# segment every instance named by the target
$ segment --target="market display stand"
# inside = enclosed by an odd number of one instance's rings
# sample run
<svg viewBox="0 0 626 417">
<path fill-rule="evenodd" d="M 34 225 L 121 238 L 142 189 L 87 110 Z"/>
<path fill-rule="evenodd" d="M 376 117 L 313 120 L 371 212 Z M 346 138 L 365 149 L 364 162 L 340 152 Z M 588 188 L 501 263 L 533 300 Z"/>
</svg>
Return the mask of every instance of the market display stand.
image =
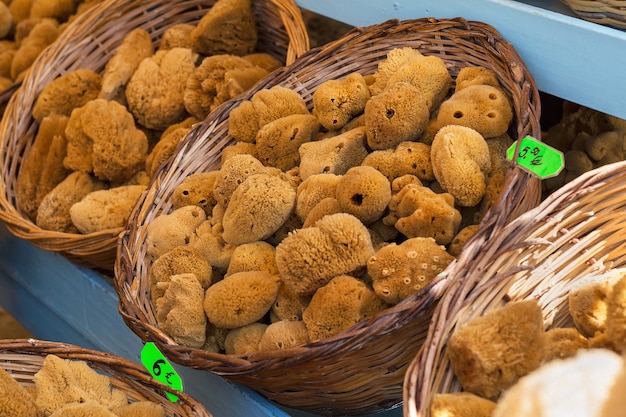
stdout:
<svg viewBox="0 0 626 417">
<path fill-rule="evenodd" d="M 356 26 L 365 26 L 393 18 L 410 19 L 429 16 L 440 18 L 461 16 L 469 20 L 478 20 L 491 24 L 514 46 L 531 71 L 540 91 L 626 119 L 626 84 L 623 80 L 623 70 L 626 66 L 626 32 L 605 27 L 579 19 L 557 0 L 519 2 L 503 0 L 343 0 L 297 0 L 301 8 Z M 117 309 L 117 297 L 110 279 L 72 263 L 59 255 L 38 249 L 28 242 L 15 238 L 0 224 L 0 304 L 38 339 L 65 342 L 115 354 L 138 362 L 142 341 L 125 326 Z M 215 417 L 253 417 L 257 416 L 304 417 L 313 415 L 279 407 L 248 389 L 206 372 L 176 366 L 183 379 L 186 391 L 202 402 Z M 403 414 L 401 407 L 375 415 L 379 417 L 398 417 Z"/>
</svg>

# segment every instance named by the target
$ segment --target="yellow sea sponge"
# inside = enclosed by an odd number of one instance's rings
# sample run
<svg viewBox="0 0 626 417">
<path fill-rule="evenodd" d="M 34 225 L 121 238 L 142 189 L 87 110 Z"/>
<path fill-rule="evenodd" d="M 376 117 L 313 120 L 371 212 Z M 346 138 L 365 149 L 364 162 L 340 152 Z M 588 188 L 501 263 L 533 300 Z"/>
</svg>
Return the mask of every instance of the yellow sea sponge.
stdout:
<svg viewBox="0 0 626 417">
<path fill-rule="evenodd" d="M 471 393 L 463 392 L 455 392 L 453 393 L 438 393 L 434 394 L 432 403 L 430 407 L 430 412 L 432 417 L 491 417 L 492 413 L 496 406 L 496 403 Z"/>
<path fill-rule="evenodd" d="M 185 245 L 191 241 L 191 237 L 195 234 L 196 230 L 206 219 L 206 215 L 201 207 L 193 206 L 185 206 L 175 210 L 168 214 L 163 214 L 157 217 L 146 226 L 146 254 L 153 260 L 168 252 L 176 247 Z"/>
<path fill-rule="evenodd" d="M 367 104 L 370 99 L 370 91 L 364 78 L 359 72 L 353 72 L 341 79 L 335 80 L 327 80 L 320 84 L 313 94 L 313 113 L 318 119 L 320 124 L 327 130 L 337 130 L 341 128 L 354 117 L 362 113 Z"/>
<path fill-rule="evenodd" d="M 340 179 L 337 185 L 336 192 L 336 199 L 342 212 L 351 214 L 358 218 L 363 224 L 367 225 L 381 218 L 385 212 L 388 204 L 391 198 L 391 186 L 390 182 L 384 175 L 374 168 L 369 166 L 361 165 L 349 169 Z"/>
<path fill-rule="evenodd" d="M 264 333 L 268 326 L 268 324 L 257 322 L 255 322 L 250 324 L 230 330 L 226 335 L 224 343 L 224 349 L 226 354 L 248 354 L 259 351 L 259 344 Z"/>
<path fill-rule="evenodd" d="M 198 249 L 191 246 L 186 245 L 184 246 L 178 246 L 167 252 L 154 261 L 149 272 L 149 277 L 151 285 L 151 295 L 153 302 L 164 295 L 164 286 L 160 286 L 159 283 L 164 282 L 169 282 L 172 276 L 186 273 L 193 274 L 200 284 L 203 289 L 207 288 L 213 283 L 212 266 Z"/>
<path fill-rule="evenodd" d="M 342 175 L 329 174 L 316 174 L 308 177 L 300 183 L 297 189 L 296 205 L 295 210 L 296 215 L 303 221 L 308 217 L 311 210 L 321 201 L 326 198 L 331 198 L 335 199 L 337 187 Z"/>
<path fill-rule="evenodd" d="M 308 343 L 309 339 L 307 329 L 303 321 L 282 320 L 282 321 L 273 322 L 267 327 L 259 343 L 259 350 L 262 351 L 280 349 L 286 349 Z"/>
<path fill-rule="evenodd" d="M 399 177 L 406 175 L 413 175 L 425 182 L 429 182 L 435 179 L 432 166 L 431 157 L 431 147 L 425 143 L 408 141 L 402 142 L 393 148 L 389 149 L 373 151 L 369 153 L 363 161 L 362 165 L 372 166 L 385 175 L 391 181 Z"/>
</svg>

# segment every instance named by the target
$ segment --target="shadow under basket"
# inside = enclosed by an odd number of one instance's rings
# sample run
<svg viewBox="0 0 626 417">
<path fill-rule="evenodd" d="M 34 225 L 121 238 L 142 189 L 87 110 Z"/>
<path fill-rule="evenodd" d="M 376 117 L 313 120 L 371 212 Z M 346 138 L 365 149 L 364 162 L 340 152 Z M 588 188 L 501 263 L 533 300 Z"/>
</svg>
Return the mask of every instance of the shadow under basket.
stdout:
<svg viewBox="0 0 626 417">
<path fill-rule="evenodd" d="M 502 227 L 494 228 L 486 238 L 480 254 L 473 262 L 461 265 L 449 271 L 443 279 L 450 282 L 435 310 L 428 336 L 421 350 L 407 370 L 404 388 L 404 417 L 429 417 L 433 396 L 437 393 L 461 392 L 461 386 L 450 366 L 447 345 L 448 338 L 459 326 L 513 301 L 537 299 L 542 309 L 546 329 L 557 327 L 574 327 L 568 306 L 568 292 L 584 277 L 603 275 L 613 269 L 626 267 L 626 161 L 600 167 L 575 179 L 553 193 L 538 206 Z"/>
<path fill-rule="evenodd" d="M 159 405 L 164 409 L 166 417 L 212 417 L 203 405 L 188 395 L 153 379 L 142 366 L 120 357 L 103 352 L 96 351 L 69 344 L 31 339 L 6 339 L 0 341 L 0 366 L 25 388 L 34 386 L 34 376 L 41 368 L 45 359 L 49 355 L 54 355 L 67 360 L 85 361 L 91 369 L 109 378 L 113 389 L 120 390 L 125 393 L 129 403 L 140 401 L 149 401 Z M 178 401 L 172 403 L 165 393 L 172 394 L 178 396 Z"/>
<path fill-rule="evenodd" d="M 5 222 L 8 230 L 17 237 L 27 240 L 42 249 L 58 253 L 79 264 L 113 274 L 117 241 L 123 227 L 85 234 L 79 234 L 51 231 L 40 228 L 27 216 L 19 210 L 16 192 L 18 174 L 24 159 L 32 148 L 38 129 L 38 124 L 31 115 L 35 102 L 45 86 L 60 76 L 79 69 L 90 69 L 100 74 L 127 34 L 136 29 L 144 29 L 149 33 L 156 48 L 165 29 L 175 24 L 197 24 L 218 0 L 158 1 L 148 1 L 107 0 L 101 2 L 77 17 L 63 32 L 56 41 L 43 51 L 33 64 L 28 74 L 9 100 L 0 127 L 2 157 L 0 161 L 0 219 Z M 252 6 L 257 22 L 258 39 L 257 51 L 270 54 L 288 64 L 309 49 L 308 35 L 299 9 L 293 0 L 252 0 Z"/>
<path fill-rule="evenodd" d="M 160 215 L 172 211 L 171 199 L 174 189 L 190 174 L 219 169 L 222 149 L 235 142 L 228 134 L 228 117 L 231 110 L 260 90 L 280 86 L 299 92 L 311 111 L 313 91 L 326 80 L 339 79 L 357 71 L 364 75 L 373 74 L 392 49 L 406 47 L 415 48 L 425 55 L 436 55 L 444 61 L 454 79 L 462 67 L 484 66 L 494 71 L 514 107 L 513 138 L 539 135 L 539 97 L 533 80 L 517 53 L 495 30 L 486 24 L 457 18 L 447 20 L 421 19 L 406 21 L 393 20 L 372 26 L 354 29 L 338 40 L 307 52 L 291 65 L 274 73 L 243 95 L 223 105 L 200 124 L 195 126 L 179 145 L 175 154 L 160 171 L 132 214 L 129 228 L 120 238 L 114 281 L 119 297 L 119 310 L 128 326 L 144 341 L 153 341 L 173 362 L 218 374 L 252 388 L 279 404 L 324 415 L 359 415 L 386 410 L 401 403 L 403 378 L 407 367 L 418 351 L 426 336 L 432 313 L 443 287 L 435 283 L 393 307 L 332 337 L 289 349 L 260 352 L 246 355 L 226 355 L 180 345 L 158 328 L 150 295 L 149 264 L 146 254 L 146 226 Z M 508 175 L 506 189 L 496 209 L 490 210 L 481 226 L 488 229 L 537 205 L 540 199 L 540 184 L 524 172 L 514 168 Z M 459 255 L 467 258 L 474 257 L 479 249 L 477 245 Z"/>
</svg>

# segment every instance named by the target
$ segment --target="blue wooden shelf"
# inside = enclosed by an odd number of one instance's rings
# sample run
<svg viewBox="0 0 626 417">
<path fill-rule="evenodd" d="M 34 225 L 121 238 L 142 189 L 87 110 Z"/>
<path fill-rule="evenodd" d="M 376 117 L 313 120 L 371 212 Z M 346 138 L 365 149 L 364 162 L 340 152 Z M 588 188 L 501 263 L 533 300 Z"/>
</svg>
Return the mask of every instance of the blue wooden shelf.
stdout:
<svg viewBox="0 0 626 417">
<path fill-rule="evenodd" d="M 557 0 L 532 0 L 522 1 L 500 0 L 297 0 L 302 8 L 354 26 L 368 26 L 391 18 L 410 19 L 426 17 L 445 18 L 458 17 L 485 22 L 493 26 L 508 41 L 515 47 L 533 75 L 539 90 L 600 111 L 626 119 L 626 73 L 626 31 L 610 28 L 577 18 L 568 8 Z"/>
</svg>

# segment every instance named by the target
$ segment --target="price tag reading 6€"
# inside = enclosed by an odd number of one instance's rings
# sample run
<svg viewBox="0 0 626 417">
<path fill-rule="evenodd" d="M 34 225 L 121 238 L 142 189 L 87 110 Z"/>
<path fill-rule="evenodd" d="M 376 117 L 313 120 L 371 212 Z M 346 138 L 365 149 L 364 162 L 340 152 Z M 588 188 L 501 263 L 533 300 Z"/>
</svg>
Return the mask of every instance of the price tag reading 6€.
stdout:
<svg viewBox="0 0 626 417">
<path fill-rule="evenodd" d="M 564 157 L 562 152 L 543 143 L 531 137 L 527 136 L 521 140 L 519 147 L 519 153 L 516 162 L 518 166 L 542 179 L 550 178 L 559 174 L 564 167 Z M 516 142 L 507 149 L 507 158 L 513 161 L 517 144 Z"/>
<path fill-rule="evenodd" d="M 165 357 L 156 346 L 153 342 L 146 342 L 141 351 L 141 361 L 153 378 L 179 391 L 183 391 L 182 379 L 180 377 Z M 178 401 L 178 397 L 170 392 L 166 392 L 167 397 L 173 402 Z"/>
</svg>

